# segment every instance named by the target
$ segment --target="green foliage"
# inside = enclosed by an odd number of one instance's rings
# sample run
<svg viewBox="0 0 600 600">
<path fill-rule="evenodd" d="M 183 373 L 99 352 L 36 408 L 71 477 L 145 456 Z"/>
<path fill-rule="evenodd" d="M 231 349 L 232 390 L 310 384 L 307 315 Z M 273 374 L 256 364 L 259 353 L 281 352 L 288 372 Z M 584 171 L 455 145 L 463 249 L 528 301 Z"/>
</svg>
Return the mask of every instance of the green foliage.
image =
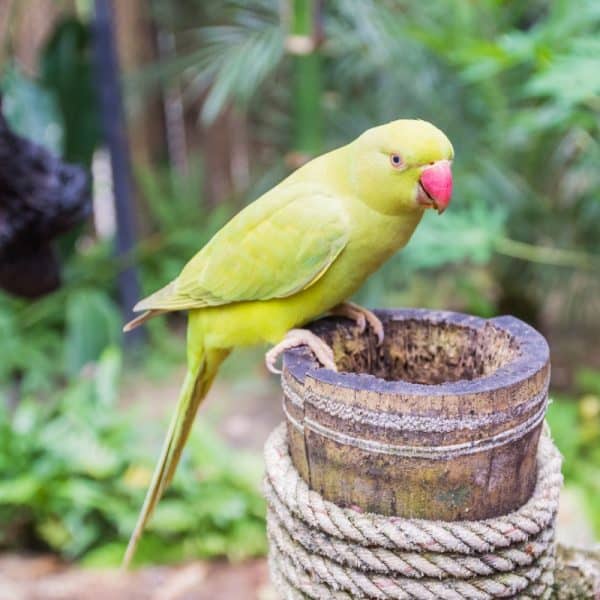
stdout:
<svg viewBox="0 0 600 600">
<path fill-rule="evenodd" d="M 144 291 L 149 294 L 175 278 L 186 263 L 232 215 L 233 207 L 225 201 L 212 208 L 198 199 L 202 198 L 203 173 L 201 163 L 198 158 L 191 157 L 190 162 L 189 175 L 177 175 L 166 169 L 140 168 L 137 179 L 147 207 L 149 220 L 154 231 L 140 246 L 138 250 L 139 264 L 142 270 Z"/>
<path fill-rule="evenodd" d="M 61 155 L 63 146 L 63 134 L 62 117 L 55 99 L 53 95 L 38 83 L 24 76 L 15 65 L 5 69 L 0 80 L 0 88 L 3 97 L 2 110 L 5 117 L 15 132 L 22 136 L 35 141 L 56 154 Z"/>
<path fill-rule="evenodd" d="M 109 247 L 103 244 L 92 245 L 86 252 L 77 252 L 67 259 L 64 268 L 65 284 L 56 292 L 33 302 L 19 299 L 0 293 L 0 331 L 7 336 L 0 348 L 0 393 L 16 381 L 21 394 L 37 393 L 47 394 L 63 383 L 65 377 L 76 374 L 87 362 L 97 360 L 106 346 L 119 340 L 120 319 L 114 298 L 114 281 L 116 273 L 116 266 Z"/>
<path fill-rule="evenodd" d="M 398 257 L 399 265 L 407 270 L 407 274 L 421 269 L 438 268 L 449 263 L 458 263 L 469 261 L 475 264 L 488 264 L 494 252 L 494 242 L 503 233 L 505 215 L 503 210 L 490 210 L 480 205 L 474 205 L 461 211 L 446 214 L 441 218 L 431 212 L 425 215 L 424 220 L 415 233 L 411 242 Z"/>
<path fill-rule="evenodd" d="M 99 130 L 96 97 L 92 79 L 91 48 L 91 38 L 89 26 L 72 17 L 67 17 L 56 26 L 41 55 L 41 79 L 46 89 L 54 94 L 63 119 L 64 141 L 64 160 L 90 165 L 93 153 L 99 142 Z"/>
<path fill-rule="evenodd" d="M 589 517 L 594 527 L 597 536 L 600 536 L 600 372 L 582 368 L 577 375 L 577 389 L 579 393 L 576 398 L 557 396 L 549 408 L 548 418 L 553 436 L 563 456 L 563 472 L 566 484 L 583 490 Z"/>
<path fill-rule="evenodd" d="M 96 364 L 43 404 L 27 396 L 11 414 L 4 406 L 0 411 L 0 547 L 7 548 L 46 546 L 67 559 L 82 558 L 86 564 L 98 566 L 116 565 L 121 560 L 128 536 L 133 528 L 151 474 L 152 454 L 144 452 L 143 436 L 136 419 L 117 410 L 118 383 L 121 363 L 120 352 L 109 346 Z M 261 473 L 260 460 L 234 454 L 207 431 L 194 434 L 175 481 L 158 509 L 140 549 L 139 562 L 167 562 L 197 556 L 227 556 L 234 559 L 263 554 L 266 547 L 264 528 L 264 505 L 258 489 Z"/>
<path fill-rule="evenodd" d="M 86 364 L 95 361 L 106 347 L 118 345 L 120 338 L 120 330 L 121 318 L 114 304 L 106 294 L 92 289 L 81 289 L 69 295 L 66 306 L 66 332 L 65 347 L 66 355 L 65 360 L 67 373 L 72 376 L 76 376 Z"/>
<path fill-rule="evenodd" d="M 38 79 L 33 79 L 25 75 L 16 64 L 7 66 L 0 79 L 0 86 L 3 96 L 3 114 L 17 133 L 44 146 L 67 161 L 91 165 L 92 155 L 99 142 L 99 130 L 95 91 L 93 85 L 89 26 L 72 17 L 68 17 L 58 22 L 40 55 L 40 75 Z"/>
<path fill-rule="evenodd" d="M 186 26 L 178 59 L 158 72 L 167 75 L 185 70 L 191 73 L 186 94 L 195 96 L 210 88 L 201 110 L 202 121 L 212 123 L 230 101 L 244 108 L 256 95 L 266 80 L 276 72 L 284 53 L 284 33 L 280 25 L 277 4 L 268 0 L 256 0 L 250 3 L 243 3 L 236 0 L 225 0 L 216 12 L 209 9 L 204 15 L 191 5 L 192 23 L 203 17 L 213 22 L 208 26 L 190 28 L 185 6 L 178 9 L 183 13 L 179 16 Z M 173 20 L 172 8 L 158 13 L 163 20 Z"/>
</svg>

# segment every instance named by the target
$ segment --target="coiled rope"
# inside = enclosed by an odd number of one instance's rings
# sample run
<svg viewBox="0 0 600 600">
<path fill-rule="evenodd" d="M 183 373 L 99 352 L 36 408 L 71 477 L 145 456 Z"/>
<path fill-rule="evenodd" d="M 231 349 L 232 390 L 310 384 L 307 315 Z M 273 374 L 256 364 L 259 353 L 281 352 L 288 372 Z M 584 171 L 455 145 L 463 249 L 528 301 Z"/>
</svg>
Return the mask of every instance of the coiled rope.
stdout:
<svg viewBox="0 0 600 600">
<path fill-rule="evenodd" d="M 562 479 L 560 472 L 561 457 L 547 433 L 541 435 L 537 457 L 538 467 L 537 483 L 531 499 L 515 512 L 500 517 L 478 521 L 446 522 L 390 517 L 339 507 L 309 489 L 296 470 L 290 458 L 285 425 L 281 425 L 272 433 L 265 446 L 266 474 L 264 487 L 268 505 L 268 533 L 270 544 L 270 566 L 273 583 L 284 600 L 314 599 L 319 600 L 386 599 L 449 600 L 486 600 L 494 598 L 549 598 L 552 592 L 555 562 L 554 530 Z"/>
</svg>

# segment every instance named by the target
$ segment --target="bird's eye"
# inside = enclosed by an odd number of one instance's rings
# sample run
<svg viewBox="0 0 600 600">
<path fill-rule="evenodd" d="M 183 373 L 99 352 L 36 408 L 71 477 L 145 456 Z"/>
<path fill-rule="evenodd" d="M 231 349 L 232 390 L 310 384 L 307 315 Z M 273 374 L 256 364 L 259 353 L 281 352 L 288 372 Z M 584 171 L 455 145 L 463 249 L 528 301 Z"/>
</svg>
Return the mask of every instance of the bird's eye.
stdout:
<svg viewBox="0 0 600 600">
<path fill-rule="evenodd" d="M 392 166 L 397 169 L 403 167 L 403 162 L 402 157 L 398 154 L 391 154 L 390 157 L 390 161 Z"/>
</svg>

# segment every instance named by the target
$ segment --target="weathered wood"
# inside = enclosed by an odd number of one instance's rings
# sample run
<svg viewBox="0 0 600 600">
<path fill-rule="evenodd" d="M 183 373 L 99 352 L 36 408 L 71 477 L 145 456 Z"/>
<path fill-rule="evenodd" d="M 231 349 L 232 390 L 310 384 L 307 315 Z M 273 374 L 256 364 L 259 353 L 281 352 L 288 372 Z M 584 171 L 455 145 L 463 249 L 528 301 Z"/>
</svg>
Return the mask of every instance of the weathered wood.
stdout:
<svg viewBox="0 0 600 600">
<path fill-rule="evenodd" d="M 340 373 L 319 368 L 306 348 L 293 349 L 285 354 L 282 381 L 293 463 L 310 487 L 340 506 L 351 506 L 388 515 L 446 520 L 481 519 L 504 514 L 522 505 L 530 497 L 535 481 L 535 457 L 546 406 L 549 375 L 549 349 L 543 337 L 528 325 L 510 316 L 486 320 L 456 313 L 419 310 L 379 311 L 386 330 L 384 346 L 377 348 L 375 338 L 357 334 L 354 324 L 344 319 L 322 319 L 310 327 L 333 347 Z"/>
</svg>

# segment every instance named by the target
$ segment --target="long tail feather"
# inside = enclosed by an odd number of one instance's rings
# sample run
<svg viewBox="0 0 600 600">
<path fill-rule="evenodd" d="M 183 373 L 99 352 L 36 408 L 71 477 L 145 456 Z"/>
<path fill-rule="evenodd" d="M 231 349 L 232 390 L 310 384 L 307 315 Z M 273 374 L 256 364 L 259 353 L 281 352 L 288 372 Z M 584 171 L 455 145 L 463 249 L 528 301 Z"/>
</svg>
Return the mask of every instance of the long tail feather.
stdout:
<svg viewBox="0 0 600 600">
<path fill-rule="evenodd" d="M 139 326 L 146 321 L 167 311 L 159 310 L 147 310 L 124 325 L 123 330 L 124 332 L 128 332 L 134 329 Z"/>
<path fill-rule="evenodd" d="M 199 362 L 197 368 L 188 370 L 164 443 L 163 447 L 134 530 L 129 541 L 122 564 L 123 568 L 127 568 L 130 564 L 136 550 L 141 535 L 157 504 L 173 477 L 183 449 L 192 427 L 197 410 L 207 393 L 220 365 L 227 355 L 229 350 L 208 350 Z"/>
</svg>

